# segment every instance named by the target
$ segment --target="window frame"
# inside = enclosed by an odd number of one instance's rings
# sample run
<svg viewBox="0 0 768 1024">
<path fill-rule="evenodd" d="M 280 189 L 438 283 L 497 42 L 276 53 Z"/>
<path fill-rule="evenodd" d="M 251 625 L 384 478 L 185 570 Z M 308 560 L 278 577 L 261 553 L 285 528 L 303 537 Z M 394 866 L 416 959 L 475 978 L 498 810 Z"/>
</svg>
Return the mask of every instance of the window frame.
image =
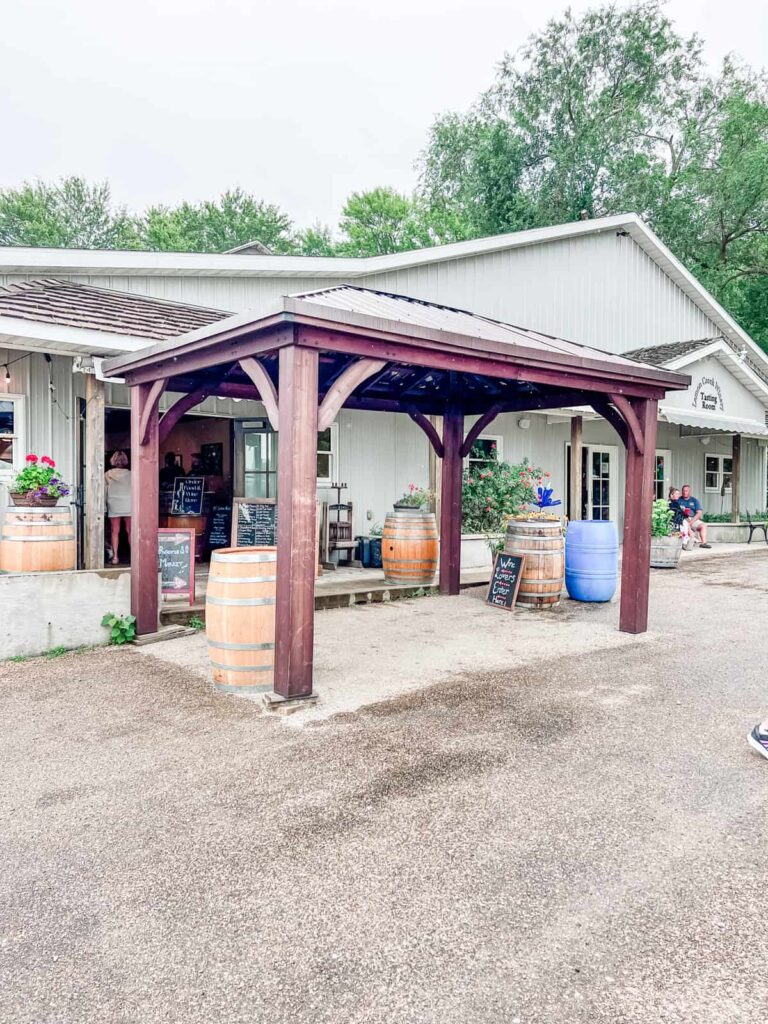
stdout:
<svg viewBox="0 0 768 1024">
<path fill-rule="evenodd" d="M 473 444 L 479 441 L 489 441 L 496 444 L 496 449 L 497 461 L 504 461 L 503 448 L 503 435 L 495 435 L 483 433 L 476 438 Z M 472 465 L 486 465 L 489 460 L 483 459 L 472 458 L 470 452 L 465 459 L 465 467 L 468 468 Z"/>
<path fill-rule="evenodd" d="M 326 429 L 329 433 L 330 446 L 328 450 L 320 450 L 319 445 L 317 449 L 316 456 L 322 455 L 329 456 L 329 462 L 330 474 L 326 477 L 317 476 L 317 487 L 330 487 L 334 481 L 336 465 L 336 461 L 338 457 L 338 423 L 334 422 Z M 323 431 L 318 431 L 318 436 Z"/>
<path fill-rule="evenodd" d="M 0 482 L 5 482 L 14 476 L 24 468 L 26 453 L 26 395 L 11 393 L 0 392 L 0 401 L 13 403 L 14 408 L 13 412 L 14 420 L 14 434 L 2 434 L 3 437 L 11 437 L 14 441 L 13 463 L 9 464 L 0 462 Z"/>
<path fill-rule="evenodd" d="M 716 453 L 704 452 L 704 493 L 713 494 L 732 494 L 732 474 L 733 459 L 732 455 Z M 712 459 L 717 460 L 718 467 L 716 472 L 717 478 L 717 485 L 713 487 L 707 485 L 707 477 L 716 471 L 707 469 L 707 459 Z M 730 477 L 730 485 L 723 490 L 723 479 L 726 474 Z M 724 462 L 726 459 L 731 461 L 731 468 L 728 472 L 724 468 Z"/>
</svg>

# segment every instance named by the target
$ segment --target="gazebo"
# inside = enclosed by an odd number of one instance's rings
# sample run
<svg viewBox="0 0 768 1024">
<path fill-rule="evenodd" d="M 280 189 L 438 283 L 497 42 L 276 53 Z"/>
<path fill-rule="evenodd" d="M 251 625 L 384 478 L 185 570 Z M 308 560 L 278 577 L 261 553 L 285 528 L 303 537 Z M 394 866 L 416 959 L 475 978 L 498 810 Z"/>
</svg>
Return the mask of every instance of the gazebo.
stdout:
<svg viewBox="0 0 768 1024">
<path fill-rule="evenodd" d="M 310 696 L 313 683 L 313 632 L 316 549 L 316 436 L 335 420 L 341 407 L 408 414 L 423 430 L 441 463 L 439 588 L 442 594 L 458 594 L 460 578 L 462 464 L 476 439 L 500 413 L 590 406 L 613 426 L 626 448 L 626 481 L 620 616 L 620 630 L 637 634 L 647 629 L 650 529 L 658 400 L 669 390 L 685 389 L 690 377 L 463 311 L 399 295 L 345 285 L 282 299 L 273 312 L 238 314 L 178 337 L 107 361 L 102 368 L 106 376 L 124 378 L 130 388 L 133 489 L 132 609 L 139 634 L 155 632 L 158 625 L 158 444 L 185 413 L 212 395 L 261 400 L 273 429 L 279 432 L 275 676 L 275 696 L 288 699 Z M 165 389 L 183 394 L 160 418 L 157 405 Z M 465 432 L 465 416 L 480 417 Z"/>
</svg>

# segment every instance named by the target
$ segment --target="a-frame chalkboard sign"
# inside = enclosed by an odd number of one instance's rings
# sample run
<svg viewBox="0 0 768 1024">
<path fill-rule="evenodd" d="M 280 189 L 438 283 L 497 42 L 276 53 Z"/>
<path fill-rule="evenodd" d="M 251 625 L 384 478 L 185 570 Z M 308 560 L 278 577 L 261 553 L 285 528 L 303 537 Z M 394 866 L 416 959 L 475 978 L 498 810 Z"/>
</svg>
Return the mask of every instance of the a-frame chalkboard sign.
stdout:
<svg viewBox="0 0 768 1024">
<path fill-rule="evenodd" d="M 501 552 L 496 555 L 493 566 L 492 574 L 486 599 L 486 604 L 512 611 L 516 602 L 525 563 L 525 555 L 514 555 Z"/>
</svg>

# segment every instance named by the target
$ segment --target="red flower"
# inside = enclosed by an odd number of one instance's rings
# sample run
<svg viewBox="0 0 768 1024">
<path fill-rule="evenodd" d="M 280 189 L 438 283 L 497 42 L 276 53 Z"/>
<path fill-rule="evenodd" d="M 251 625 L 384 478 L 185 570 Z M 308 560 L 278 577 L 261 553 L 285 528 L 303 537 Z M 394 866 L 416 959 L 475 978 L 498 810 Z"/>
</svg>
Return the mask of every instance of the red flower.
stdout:
<svg viewBox="0 0 768 1024">
<path fill-rule="evenodd" d="M 38 459 L 38 457 L 31 453 L 26 456 L 26 461 L 30 463 L 37 463 Z"/>
<path fill-rule="evenodd" d="M 51 458 L 47 456 L 43 456 L 40 461 L 44 464 L 48 465 L 52 468 L 55 467 L 55 462 Z"/>
<path fill-rule="evenodd" d="M 551 473 L 550 472 L 546 472 L 545 475 L 547 477 L 551 477 Z"/>
</svg>

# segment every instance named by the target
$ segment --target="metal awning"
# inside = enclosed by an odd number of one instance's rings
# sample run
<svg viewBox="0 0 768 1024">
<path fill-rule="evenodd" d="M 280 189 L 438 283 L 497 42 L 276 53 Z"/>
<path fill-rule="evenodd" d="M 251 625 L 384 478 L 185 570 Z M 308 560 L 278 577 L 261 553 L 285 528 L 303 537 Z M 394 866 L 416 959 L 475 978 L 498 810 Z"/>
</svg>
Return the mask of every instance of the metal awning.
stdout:
<svg viewBox="0 0 768 1024">
<path fill-rule="evenodd" d="M 662 407 L 659 415 L 668 422 L 688 427 L 724 433 L 760 437 L 768 437 L 768 426 L 752 419 L 714 415 L 697 410 L 692 412 Z"/>
</svg>

